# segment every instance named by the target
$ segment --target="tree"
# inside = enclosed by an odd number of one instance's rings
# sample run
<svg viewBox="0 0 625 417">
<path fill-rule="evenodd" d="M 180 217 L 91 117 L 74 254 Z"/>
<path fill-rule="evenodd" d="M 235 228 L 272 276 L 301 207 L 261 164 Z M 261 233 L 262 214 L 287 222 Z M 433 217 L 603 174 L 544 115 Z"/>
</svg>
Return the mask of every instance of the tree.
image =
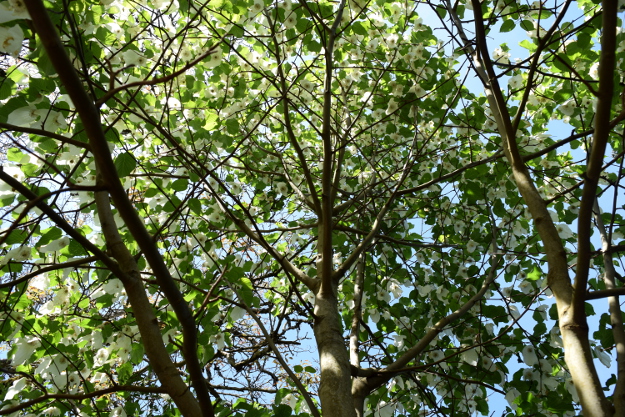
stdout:
<svg viewBox="0 0 625 417">
<path fill-rule="evenodd" d="M 580 408 L 587 417 L 625 414 L 625 336 L 621 314 L 623 232 L 623 74 L 625 51 L 617 2 L 417 1 L 158 1 L 145 3 L 116 0 L 44 2 L 11 0 L 0 4 L 4 79 L 0 86 L 0 120 L 7 157 L 1 172 L 2 334 L 8 354 L 2 365 L 2 415 L 130 416 L 139 415 L 226 416 L 502 415 L 573 416 Z M 596 367 L 608 366 L 614 355 L 617 366 L 601 379 Z"/>
</svg>

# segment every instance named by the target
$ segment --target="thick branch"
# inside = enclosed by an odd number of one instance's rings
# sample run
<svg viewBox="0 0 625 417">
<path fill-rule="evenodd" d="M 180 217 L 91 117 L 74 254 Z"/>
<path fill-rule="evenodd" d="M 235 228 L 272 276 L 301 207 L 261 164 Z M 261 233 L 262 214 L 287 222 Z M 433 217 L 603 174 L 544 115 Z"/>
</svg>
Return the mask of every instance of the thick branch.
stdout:
<svg viewBox="0 0 625 417">
<path fill-rule="evenodd" d="M 615 288 L 603 290 L 590 291 L 586 293 L 585 300 L 592 300 L 613 297 L 617 297 L 621 295 L 625 295 L 625 287 L 619 287 Z"/>
<path fill-rule="evenodd" d="M 188 415 L 198 415 L 213 416 L 212 403 L 202 373 L 197 354 L 197 330 L 189 307 L 175 283 L 158 249 L 128 197 L 118 175 L 101 125 L 99 112 L 87 94 L 80 79 L 75 71 L 52 22 L 41 0 L 28 0 L 26 5 L 36 31 L 62 83 L 76 107 L 86 132 L 95 158 L 96 168 L 100 177 L 104 181 L 121 216 L 140 248 L 153 271 L 158 284 L 170 303 L 181 325 L 184 339 L 183 352 L 202 412 L 198 414 L 196 410 L 188 401 L 177 405 L 182 409 L 187 409 Z"/>
<path fill-rule="evenodd" d="M 336 281 L 333 276 L 333 247 L 332 242 L 333 220 L 333 204 L 332 197 L 334 154 L 331 133 L 332 118 L 331 111 L 332 101 L 333 59 L 336 30 L 340 22 L 345 4 L 344 0 L 340 4 L 336 19 L 332 27 L 327 30 L 327 41 L 324 46 L 325 66 L 325 73 L 323 97 L 322 124 L 322 132 L 321 137 L 323 148 L 323 160 L 321 212 L 319 219 L 319 236 L 318 249 L 321 256 L 320 263 L 318 270 L 321 275 L 321 292 L 329 294 L 335 292 Z"/>
<path fill-rule="evenodd" d="M 566 359 L 585 414 L 591 416 L 600 416 L 609 414 L 609 407 L 595 368 L 588 338 L 588 331 L 583 302 L 573 304 L 574 292 L 570 282 L 566 252 L 562 241 L 547 209 L 546 203 L 540 195 L 520 154 L 516 138 L 516 128 L 513 124 L 489 55 L 480 0 L 472 0 L 475 16 L 475 24 L 477 51 L 473 51 L 471 44 L 466 45 L 473 57 L 475 68 L 483 83 L 490 108 L 496 120 L 499 132 L 502 138 L 502 147 L 510 165 L 515 182 L 531 214 L 538 232 L 544 244 L 548 262 L 548 283 L 555 296 L 566 355 Z M 584 287 L 583 294 L 577 293 L 577 298 L 583 298 L 585 291 Z M 462 31 L 462 26 L 458 23 L 458 30 Z"/>
<path fill-rule="evenodd" d="M 613 335 L 616 347 L 617 355 L 617 381 L 614 390 L 613 398 L 614 396 L 615 415 L 619 416 L 625 414 L 625 332 L 619 299 L 617 294 L 608 295 L 608 303 Z M 612 254 L 607 251 L 610 245 L 610 241 L 608 233 L 601 216 L 601 211 L 595 198 L 593 214 L 601 238 L 604 266 L 604 279 L 606 291 L 625 290 L 625 288 L 617 288 L 615 282 L 616 273 Z"/>
<path fill-rule="evenodd" d="M 597 197 L 597 188 L 610 131 L 610 120 L 614 90 L 614 78 L 617 18 L 617 4 L 613 1 L 603 1 L 603 33 L 601 39 L 601 50 L 599 70 L 599 87 L 595 117 L 595 127 L 589 161 L 587 167 L 578 220 L 578 253 L 576 273 L 574 285 L 574 305 L 575 321 L 582 320 L 581 315 L 585 314 L 584 306 L 591 256 L 591 223 L 595 201 Z"/>
<path fill-rule="evenodd" d="M 124 273 L 120 278 L 124 287 L 140 332 L 143 345 L 150 364 L 163 386 L 184 415 L 197 416 L 201 415 L 198 403 L 193 397 L 186 384 L 182 379 L 178 369 L 171 359 L 163 342 L 158 320 L 155 315 L 140 276 L 140 272 L 135 259 L 124 243 L 119 233 L 110 205 L 108 194 L 104 192 L 96 192 L 95 197 L 100 223 L 107 247 L 117 261 Z"/>
<path fill-rule="evenodd" d="M 364 282 L 365 258 L 365 252 L 359 256 L 356 273 L 356 278 L 354 284 L 354 297 L 353 295 L 354 309 L 352 319 L 352 324 L 350 334 L 350 364 L 354 367 L 359 367 L 360 363 L 359 354 L 359 345 L 360 323 L 362 319 L 362 303 Z"/>
</svg>

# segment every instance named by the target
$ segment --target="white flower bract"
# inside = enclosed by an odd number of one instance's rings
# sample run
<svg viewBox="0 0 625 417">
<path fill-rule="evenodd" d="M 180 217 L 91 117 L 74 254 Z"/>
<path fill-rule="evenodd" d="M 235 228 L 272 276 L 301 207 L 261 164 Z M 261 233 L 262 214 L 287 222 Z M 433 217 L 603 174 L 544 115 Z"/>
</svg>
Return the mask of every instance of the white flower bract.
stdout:
<svg viewBox="0 0 625 417">
<path fill-rule="evenodd" d="M 534 347 L 530 345 L 528 345 L 524 347 L 522 351 L 523 359 L 526 365 L 531 366 L 538 364 L 538 358 Z"/>
<path fill-rule="evenodd" d="M 22 30 L 19 25 L 14 25 L 16 26 L 8 27 L 0 26 L 0 52 L 4 52 L 9 54 L 15 57 L 17 57 L 22 48 L 22 44 L 24 40 L 24 35 Z"/>
<path fill-rule="evenodd" d="M 17 348 L 11 358 L 11 361 L 14 366 L 22 365 L 28 360 L 35 350 L 37 348 L 41 345 L 40 341 L 34 337 L 26 337 L 15 341 L 15 345 Z"/>
<path fill-rule="evenodd" d="M 53 241 L 46 245 L 40 247 L 38 251 L 46 253 L 49 252 L 54 252 L 59 251 L 69 245 L 70 241 L 69 237 L 65 236 L 61 238 Z"/>
</svg>

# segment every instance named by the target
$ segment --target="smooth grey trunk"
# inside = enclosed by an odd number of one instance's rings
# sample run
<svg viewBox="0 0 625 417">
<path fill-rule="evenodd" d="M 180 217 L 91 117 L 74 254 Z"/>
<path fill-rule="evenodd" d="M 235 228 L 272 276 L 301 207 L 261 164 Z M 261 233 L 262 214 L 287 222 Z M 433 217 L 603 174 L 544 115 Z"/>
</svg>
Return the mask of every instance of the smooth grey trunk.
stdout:
<svg viewBox="0 0 625 417">
<path fill-rule="evenodd" d="M 316 297 L 314 313 L 315 314 L 314 333 L 318 349 L 321 369 L 321 379 L 319 393 L 324 417 L 356 417 L 351 389 L 351 375 L 348 351 L 344 341 L 342 324 L 335 292 L 329 294 L 320 291 Z"/>
<path fill-rule="evenodd" d="M 352 390 L 353 404 L 355 412 L 357 417 L 364 417 L 364 404 L 366 399 L 370 392 L 367 382 L 366 378 L 362 377 L 355 377 L 352 384 Z"/>
</svg>

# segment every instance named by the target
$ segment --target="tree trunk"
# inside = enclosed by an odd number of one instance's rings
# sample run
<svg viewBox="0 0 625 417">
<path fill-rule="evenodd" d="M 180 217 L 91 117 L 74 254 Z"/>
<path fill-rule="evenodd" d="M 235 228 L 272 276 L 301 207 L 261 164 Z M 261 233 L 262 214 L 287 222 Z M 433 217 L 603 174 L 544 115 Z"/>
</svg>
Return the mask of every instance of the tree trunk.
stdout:
<svg viewBox="0 0 625 417">
<path fill-rule="evenodd" d="M 560 325 L 565 352 L 565 360 L 568 366 L 578 394 L 581 403 L 583 407 L 583 413 L 584 417 L 610 417 L 614 415 L 614 408 L 603 394 L 602 387 L 593 364 L 593 360 L 588 339 L 588 327 L 573 325 Z"/>
<path fill-rule="evenodd" d="M 366 378 L 360 377 L 355 377 L 352 384 L 352 391 L 353 401 L 355 412 L 357 417 L 364 417 L 364 404 L 366 399 L 370 392 L 367 385 Z"/>
<path fill-rule="evenodd" d="M 349 358 L 348 352 L 344 341 L 341 320 L 337 304 L 336 292 L 328 294 L 321 291 L 317 294 L 314 311 L 315 315 L 314 332 L 318 348 L 321 371 L 321 379 L 319 393 L 324 417 L 356 417 L 351 390 L 351 378 Z"/>
</svg>

